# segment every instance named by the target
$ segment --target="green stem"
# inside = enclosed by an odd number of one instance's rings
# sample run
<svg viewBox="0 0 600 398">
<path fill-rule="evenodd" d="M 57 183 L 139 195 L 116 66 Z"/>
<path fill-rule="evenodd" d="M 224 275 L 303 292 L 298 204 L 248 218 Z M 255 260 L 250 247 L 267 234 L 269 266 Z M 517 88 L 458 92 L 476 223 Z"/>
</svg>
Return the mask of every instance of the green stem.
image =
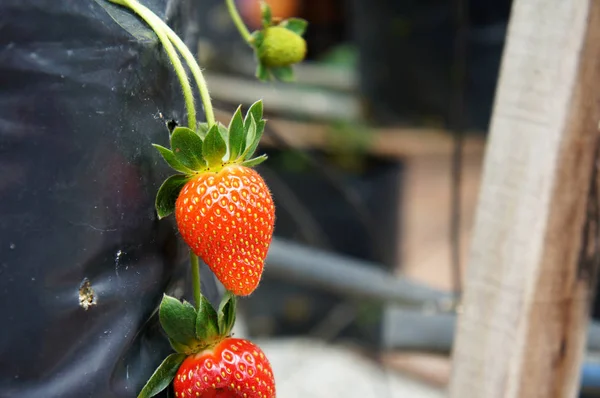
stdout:
<svg viewBox="0 0 600 398">
<path fill-rule="evenodd" d="M 192 278 L 193 292 L 196 309 L 199 310 L 201 303 L 201 284 L 200 273 L 199 260 L 197 256 L 190 250 L 190 258 Z"/>
<path fill-rule="evenodd" d="M 206 81 L 200 68 L 194 56 L 186 45 L 172 29 L 159 18 L 155 17 L 160 23 L 164 24 L 164 29 L 169 39 L 171 40 L 186 62 L 196 82 L 204 108 L 207 124 L 208 122 L 209 127 L 215 124 L 215 120 L 214 113 Z"/>
<path fill-rule="evenodd" d="M 172 64 L 180 82 L 184 98 L 188 115 L 188 126 L 195 131 L 197 126 L 196 123 L 196 112 L 194 102 L 194 98 L 190 83 L 186 72 L 182 64 L 176 51 L 163 28 L 156 20 L 163 22 L 150 10 L 143 6 L 135 0 L 110 0 L 114 3 L 128 7 L 141 17 L 151 28 L 156 34 L 164 48 Z"/>
<path fill-rule="evenodd" d="M 242 37 L 248 44 L 251 44 L 251 34 L 244 23 L 235 5 L 235 0 L 226 0 L 227 7 L 230 15 L 234 23 Z"/>
</svg>

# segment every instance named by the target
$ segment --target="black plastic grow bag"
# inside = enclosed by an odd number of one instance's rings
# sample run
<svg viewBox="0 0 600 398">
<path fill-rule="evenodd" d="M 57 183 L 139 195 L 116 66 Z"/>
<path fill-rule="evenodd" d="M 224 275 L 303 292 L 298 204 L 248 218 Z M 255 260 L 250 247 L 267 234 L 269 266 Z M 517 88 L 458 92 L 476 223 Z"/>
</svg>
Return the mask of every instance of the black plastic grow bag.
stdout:
<svg viewBox="0 0 600 398">
<path fill-rule="evenodd" d="M 45 0 L 3 0 L 0 5 L 0 311 L 3 323 L 0 344 L 0 398 L 11 397 L 135 397 L 144 382 L 170 350 L 153 315 L 164 291 L 181 297 L 187 287 L 187 253 L 175 230 L 173 220 L 157 221 L 153 205 L 156 190 L 168 171 L 151 146 L 152 142 L 165 144 L 169 141 L 164 119 L 181 118 L 184 108 L 177 81 L 156 39 L 141 23 L 122 10 L 94 0 L 61 1 Z M 219 300 L 215 282 L 207 267 L 202 267 L 203 290 L 212 302 Z M 146 4 L 163 16 L 164 1 L 152 1 Z M 80 292 L 91 306 L 80 305 Z"/>
</svg>

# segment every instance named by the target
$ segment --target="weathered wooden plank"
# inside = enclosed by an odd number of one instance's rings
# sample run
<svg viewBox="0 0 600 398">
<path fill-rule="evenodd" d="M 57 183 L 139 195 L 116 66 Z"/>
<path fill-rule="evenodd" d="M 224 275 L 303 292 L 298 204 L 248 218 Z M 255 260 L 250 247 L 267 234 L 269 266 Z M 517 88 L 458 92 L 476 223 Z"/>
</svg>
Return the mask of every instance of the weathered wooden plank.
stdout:
<svg viewBox="0 0 600 398">
<path fill-rule="evenodd" d="M 451 397 L 541 397 L 575 397 L 578 389 L 580 364 L 583 354 L 590 299 L 592 295 L 598 263 L 598 208 L 597 173 L 600 109 L 600 0 L 515 0 L 513 7 L 488 146 L 470 256 L 462 313 L 460 317 L 453 356 L 453 374 L 450 387 Z"/>
</svg>

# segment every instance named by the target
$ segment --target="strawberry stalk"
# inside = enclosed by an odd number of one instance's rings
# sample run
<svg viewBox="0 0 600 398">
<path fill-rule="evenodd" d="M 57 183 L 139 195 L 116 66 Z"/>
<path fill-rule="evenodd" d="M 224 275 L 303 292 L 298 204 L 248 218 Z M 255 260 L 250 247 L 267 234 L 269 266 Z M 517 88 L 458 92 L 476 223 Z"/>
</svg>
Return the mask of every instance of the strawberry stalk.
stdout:
<svg viewBox="0 0 600 398">
<path fill-rule="evenodd" d="M 192 93 L 187 75 L 182 65 L 178 55 L 174 48 L 180 53 L 187 64 L 196 82 L 203 105 L 207 122 L 210 126 L 215 123 L 214 113 L 206 82 L 200 68 L 191 52 L 185 44 L 169 26 L 149 9 L 135 0 L 109 0 L 112 2 L 129 8 L 141 17 L 152 29 L 156 33 L 173 65 L 178 76 L 183 90 L 188 116 L 188 124 L 191 129 L 196 129 L 196 111 L 194 105 L 194 98 Z"/>
<path fill-rule="evenodd" d="M 245 41 L 250 44 L 251 42 L 251 34 L 246 26 L 243 21 L 239 13 L 235 4 L 235 0 L 226 0 L 226 4 L 230 15 L 234 23 L 240 34 Z"/>
<path fill-rule="evenodd" d="M 192 281 L 194 301 L 196 306 L 196 310 L 198 311 L 200 310 L 202 294 L 201 293 L 201 282 L 199 262 L 198 256 L 196 256 L 190 249 L 190 261 L 192 277 Z"/>
<path fill-rule="evenodd" d="M 188 118 L 188 124 L 193 130 L 196 126 L 196 111 L 194 103 L 194 97 L 187 74 L 175 49 L 164 28 L 165 24 L 152 11 L 145 7 L 135 0 L 109 0 L 112 2 L 122 6 L 127 7 L 133 11 L 145 21 L 155 33 L 163 46 L 173 66 L 180 83 L 185 101 Z"/>
</svg>

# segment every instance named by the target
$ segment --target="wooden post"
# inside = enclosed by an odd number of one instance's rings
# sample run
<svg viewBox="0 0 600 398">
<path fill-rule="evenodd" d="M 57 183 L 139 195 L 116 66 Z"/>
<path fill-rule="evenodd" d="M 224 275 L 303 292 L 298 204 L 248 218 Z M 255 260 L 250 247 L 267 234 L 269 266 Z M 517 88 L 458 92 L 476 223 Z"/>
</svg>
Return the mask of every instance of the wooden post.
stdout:
<svg viewBox="0 0 600 398">
<path fill-rule="evenodd" d="M 577 397 L 590 302 L 594 290 L 599 251 L 598 165 L 600 106 L 600 0 L 514 0 L 494 110 L 475 224 L 462 311 L 459 321 L 453 356 L 453 370 L 449 395 L 454 398 L 539 397 Z"/>
</svg>

